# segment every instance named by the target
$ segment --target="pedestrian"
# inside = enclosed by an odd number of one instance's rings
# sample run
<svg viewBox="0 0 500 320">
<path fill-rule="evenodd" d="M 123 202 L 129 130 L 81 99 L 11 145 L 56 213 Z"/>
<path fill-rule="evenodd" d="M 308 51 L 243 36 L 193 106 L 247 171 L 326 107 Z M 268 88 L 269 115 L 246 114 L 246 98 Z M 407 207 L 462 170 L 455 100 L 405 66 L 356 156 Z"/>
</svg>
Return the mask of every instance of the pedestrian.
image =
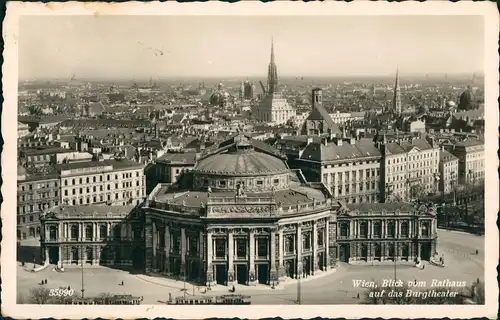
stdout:
<svg viewBox="0 0 500 320">
<path fill-rule="evenodd" d="M 124 281 L 122 279 L 121 283 L 122 287 L 124 285 Z"/>
<path fill-rule="evenodd" d="M 25 262 L 23 260 L 21 264 L 24 268 L 25 265 Z"/>
<path fill-rule="evenodd" d="M 72 289 L 70 288 L 72 287 L 68 286 L 68 291 Z"/>
<path fill-rule="evenodd" d="M 478 254 L 478 250 L 477 248 L 475 253 L 476 253 L 477 256 Z"/>
</svg>

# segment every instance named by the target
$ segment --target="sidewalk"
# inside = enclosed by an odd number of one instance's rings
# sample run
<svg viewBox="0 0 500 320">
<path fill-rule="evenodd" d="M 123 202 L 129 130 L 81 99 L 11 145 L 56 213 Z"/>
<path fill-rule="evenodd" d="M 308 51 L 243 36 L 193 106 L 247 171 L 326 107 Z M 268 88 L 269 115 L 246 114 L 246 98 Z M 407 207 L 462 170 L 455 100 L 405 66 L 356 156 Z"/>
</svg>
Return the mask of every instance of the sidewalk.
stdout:
<svg viewBox="0 0 500 320">
<path fill-rule="evenodd" d="M 173 279 L 170 279 L 159 276 L 136 275 L 137 278 L 143 281 L 153 284 L 173 289 L 177 289 L 181 291 L 185 288 L 188 295 L 192 295 L 194 290 L 195 294 L 208 294 L 216 292 L 220 292 L 229 293 L 231 288 L 231 287 L 221 285 L 211 286 L 210 290 L 206 290 L 206 286 L 202 285 L 194 285 L 187 282 L 185 284 L 182 280 L 177 281 Z M 250 286 L 234 283 L 235 291 L 239 293 L 241 292 L 256 291 L 264 291 L 283 290 L 285 287 L 297 284 L 298 280 L 296 279 L 287 278 L 286 281 L 283 281 L 273 289 L 270 285 L 258 284 L 255 286 Z M 301 279 L 300 280 L 302 283 L 312 281 L 335 273 L 338 269 L 332 269 L 327 271 L 317 273 L 316 275 Z"/>
</svg>

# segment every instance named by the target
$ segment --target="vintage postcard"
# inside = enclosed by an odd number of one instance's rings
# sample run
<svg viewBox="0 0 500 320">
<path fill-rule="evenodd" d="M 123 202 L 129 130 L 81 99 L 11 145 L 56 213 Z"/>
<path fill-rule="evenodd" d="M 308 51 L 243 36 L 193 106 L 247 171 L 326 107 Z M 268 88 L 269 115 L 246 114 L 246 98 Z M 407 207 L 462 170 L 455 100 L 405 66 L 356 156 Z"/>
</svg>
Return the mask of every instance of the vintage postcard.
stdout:
<svg viewBox="0 0 500 320">
<path fill-rule="evenodd" d="M 495 224 L 498 208 L 498 12 L 493 3 L 423 3 L 307 3 L 246 1 L 232 4 L 226 3 L 8 3 L 4 28 L 4 50 L 2 134 L 5 141 L 2 157 L 2 313 L 15 318 L 184 318 L 237 317 L 246 318 L 381 317 L 386 318 L 495 317 L 498 309 L 496 271 L 499 234 Z"/>
</svg>

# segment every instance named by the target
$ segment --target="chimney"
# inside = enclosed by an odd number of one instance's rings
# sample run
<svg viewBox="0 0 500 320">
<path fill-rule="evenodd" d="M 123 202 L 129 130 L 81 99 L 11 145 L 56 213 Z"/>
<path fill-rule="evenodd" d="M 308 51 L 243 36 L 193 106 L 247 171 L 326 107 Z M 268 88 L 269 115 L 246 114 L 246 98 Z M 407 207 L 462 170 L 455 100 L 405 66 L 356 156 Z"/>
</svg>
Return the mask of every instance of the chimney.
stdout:
<svg viewBox="0 0 500 320">
<path fill-rule="evenodd" d="M 343 145 L 343 141 L 342 137 L 338 138 L 337 137 L 337 142 L 336 140 L 337 146 L 342 146 Z"/>
<path fill-rule="evenodd" d="M 350 140 L 350 144 L 354 146 L 356 142 L 356 139 L 353 137 L 351 137 Z"/>
<path fill-rule="evenodd" d="M 323 138 L 322 141 L 323 144 L 326 148 L 328 145 L 328 139 L 327 138 Z"/>
<path fill-rule="evenodd" d="M 313 142 L 313 138 L 312 137 L 308 137 L 307 140 L 307 145 L 308 145 Z"/>
</svg>

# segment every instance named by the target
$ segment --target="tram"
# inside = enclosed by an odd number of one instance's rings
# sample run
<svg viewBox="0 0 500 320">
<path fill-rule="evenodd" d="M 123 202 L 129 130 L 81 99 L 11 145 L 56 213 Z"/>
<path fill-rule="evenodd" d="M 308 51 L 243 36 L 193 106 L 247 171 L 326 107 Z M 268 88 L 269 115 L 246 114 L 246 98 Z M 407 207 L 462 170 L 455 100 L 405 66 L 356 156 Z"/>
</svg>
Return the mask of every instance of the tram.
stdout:
<svg viewBox="0 0 500 320">
<path fill-rule="evenodd" d="M 225 295 L 210 297 L 206 296 L 196 297 L 176 297 L 174 301 L 169 301 L 168 304 L 175 305 L 248 305 L 252 303 L 250 298 L 252 297 L 238 294 L 228 294 L 230 295 Z"/>
<path fill-rule="evenodd" d="M 143 299 L 140 297 L 129 295 L 114 295 L 112 296 L 103 297 L 81 298 L 75 298 L 66 300 L 64 304 L 81 305 L 140 305 Z"/>
</svg>

